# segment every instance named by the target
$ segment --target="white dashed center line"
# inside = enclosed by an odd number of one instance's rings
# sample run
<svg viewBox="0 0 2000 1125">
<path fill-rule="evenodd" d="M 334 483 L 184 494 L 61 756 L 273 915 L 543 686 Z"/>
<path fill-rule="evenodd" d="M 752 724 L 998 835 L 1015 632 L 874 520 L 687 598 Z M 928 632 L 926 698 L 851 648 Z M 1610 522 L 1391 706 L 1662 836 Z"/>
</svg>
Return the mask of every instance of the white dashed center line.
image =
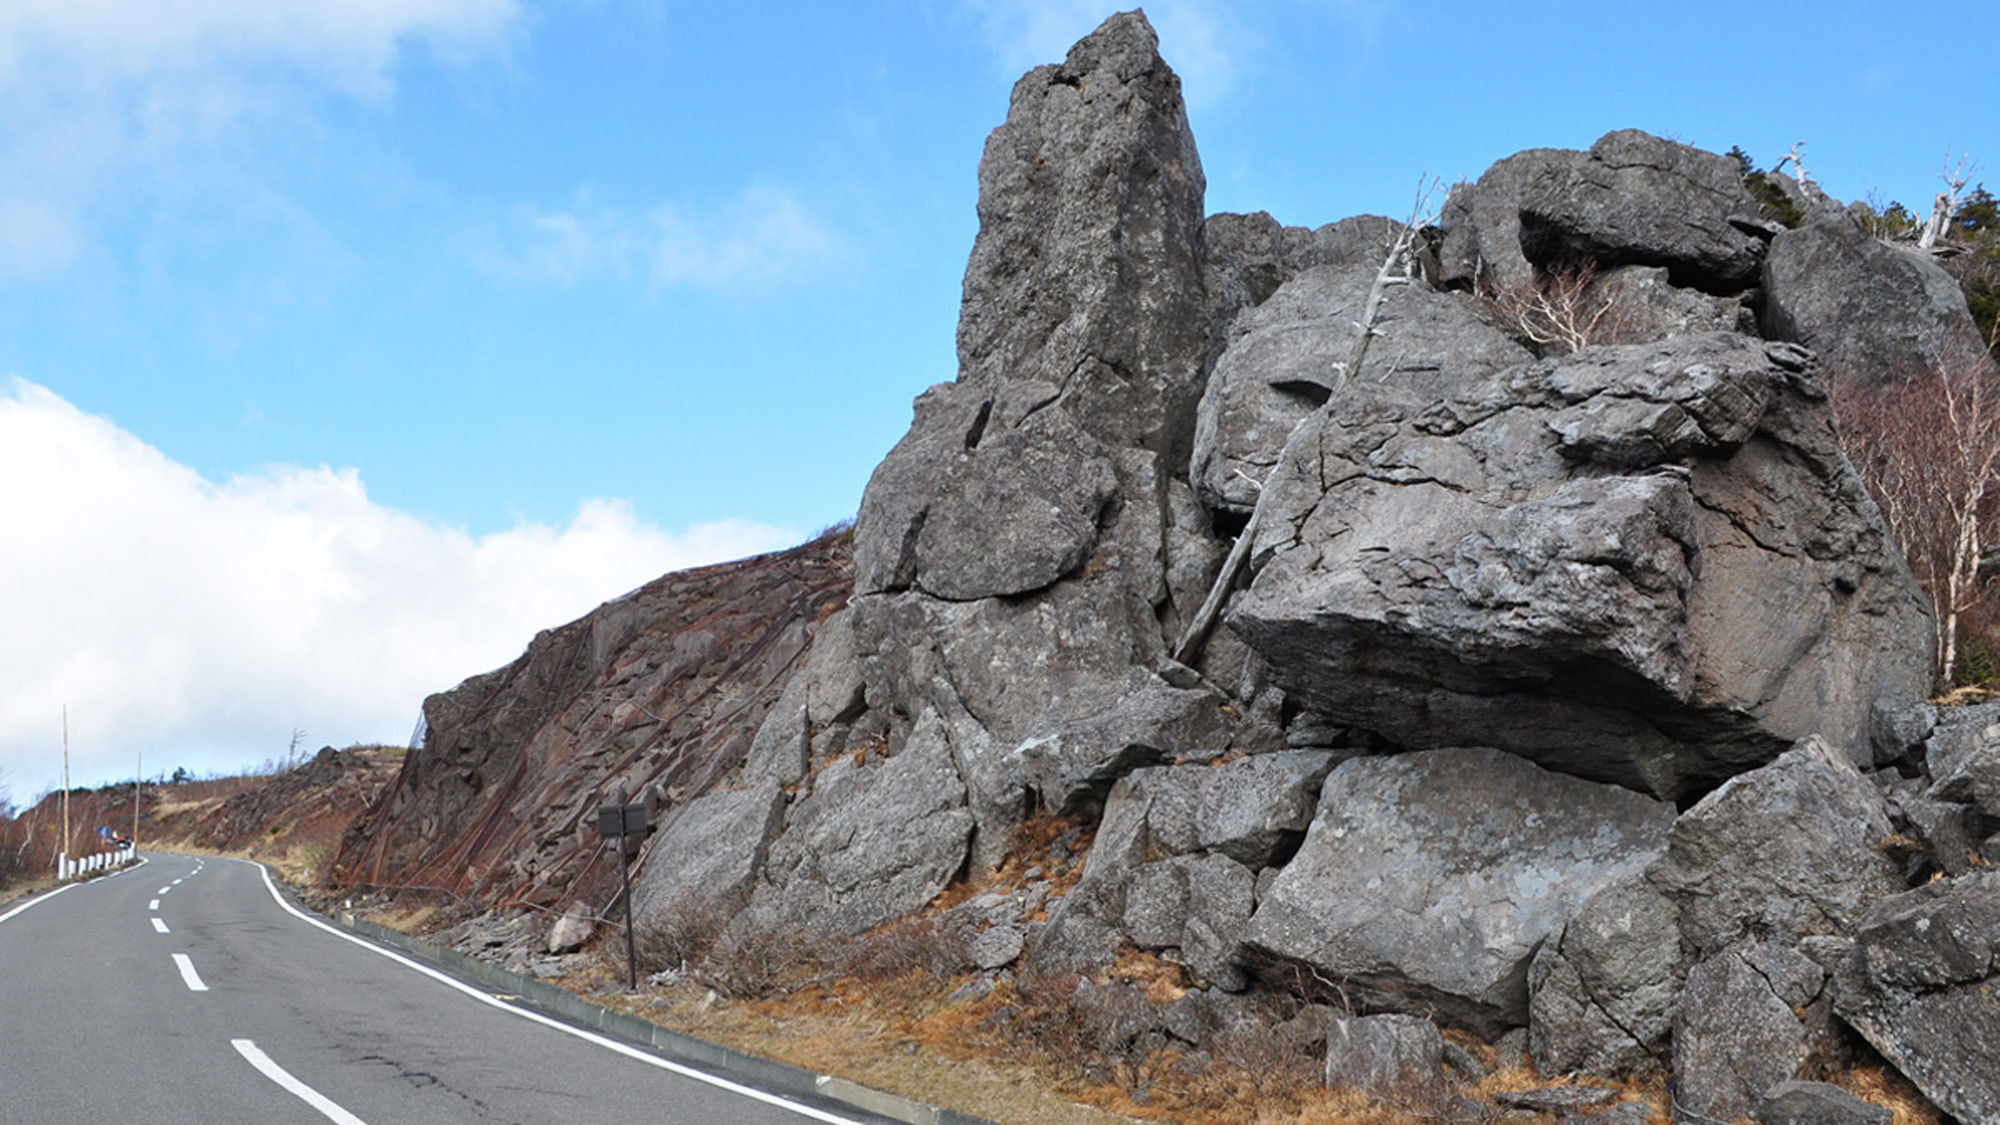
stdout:
<svg viewBox="0 0 2000 1125">
<path fill-rule="evenodd" d="M 181 879 L 176 879 L 171 882 L 170 886 L 178 886 L 185 880 Z"/>
<path fill-rule="evenodd" d="M 181 953 L 175 953 L 171 955 L 177 966 L 185 983 L 190 990 L 195 992 L 208 991 L 208 986 L 201 980 L 187 954 Z"/>
<path fill-rule="evenodd" d="M 160 904 L 160 900 L 157 898 L 151 900 L 148 907 L 149 911 L 158 911 Z"/>
<path fill-rule="evenodd" d="M 273 1061 L 249 1039 L 233 1039 L 232 1046 L 261 1073 L 338 1125 L 366 1125 L 360 1119 L 298 1080 Z"/>
<path fill-rule="evenodd" d="M 159 888 L 155 893 L 159 895 L 164 895 L 170 892 L 171 886 Z"/>
<path fill-rule="evenodd" d="M 170 932 L 165 922 L 159 918 L 155 917 L 150 920 L 153 927 L 156 932 L 163 934 Z"/>
</svg>

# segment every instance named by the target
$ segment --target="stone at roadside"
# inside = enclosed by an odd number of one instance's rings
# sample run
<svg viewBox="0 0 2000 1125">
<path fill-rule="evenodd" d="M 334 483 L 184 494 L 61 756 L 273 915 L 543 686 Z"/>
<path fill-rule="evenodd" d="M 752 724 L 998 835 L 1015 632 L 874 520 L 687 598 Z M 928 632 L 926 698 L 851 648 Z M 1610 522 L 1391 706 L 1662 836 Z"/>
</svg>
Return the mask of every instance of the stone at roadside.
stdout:
<svg viewBox="0 0 2000 1125">
<path fill-rule="evenodd" d="M 777 778 L 767 777 L 745 789 L 714 791 L 675 810 L 658 830 L 633 888 L 634 925 L 640 934 L 661 926 L 671 912 L 699 910 L 715 913 L 714 924 L 718 929 L 748 898 L 767 851 L 782 822 L 786 799 Z"/>
<path fill-rule="evenodd" d="M 1502 1107 L 1537 1113 L 1565 1113 L 1605 1105 L 1617 1097 L 1618 1091 L 1614 1089 L 1580 1084 L 1571 1084 L 1520 1090 L 1498 1092 L 1493 1097 L 1494 1103 Z"/>
<path fill-rule="evenodd" d="M 595 934 L 594 914 L 586 903 L 573 902 L 551 926 L 547 942 L 547 952 L 553 956 L 574 952 L 587 943 Z"/>
</svg>

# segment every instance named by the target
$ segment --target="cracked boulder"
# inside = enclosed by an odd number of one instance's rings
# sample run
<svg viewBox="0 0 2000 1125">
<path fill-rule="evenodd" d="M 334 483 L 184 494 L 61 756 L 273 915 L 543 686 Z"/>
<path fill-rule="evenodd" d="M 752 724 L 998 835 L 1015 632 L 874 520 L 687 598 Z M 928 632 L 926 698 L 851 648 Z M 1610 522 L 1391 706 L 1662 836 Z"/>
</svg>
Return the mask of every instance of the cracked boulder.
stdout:
<svg viewBox="0 0 2000 1125">
<path fill-rule="evenodd" d="M 1356 328 L 1380 261 L 1345 266 L 1321 266 L 1301 272 L 1260 305 L 1239 315 L 1228 331 L 1226 347 L 1216 365 L 1200 405 L 1190 477 L 1201 500 L 1212 509 L 1248 513 L 1294 427 L 1326 401 L 1343 378 L 1355 346 Z M 1447 370 L 1454 378 L 1485 374 L 1532 358 L 1524 348 L 1480 318 L 1471 300 L 1463 295 L 1437 292 L 1421 284 L 1400 284 L 1387 290 L 1379 334 L 1357 379 L 1427 385 Z"/>
<path fill-rule="evenodd" d="M 1228 622 L 1265 658 L 1270 678 L 1301 709 L 1417 749 L 1462 743 L 1468 734 L 1554 769 L 1678 800 L 1770 759 L 1795 740 L 1819 732 L 1859 761 L 1871 761 L 1878 716 L 1921 697 L 1930 673 L 1925 601 L 1835 440 L 1826 399 L 1805 352 L 1732 334 L 1702 334 L 1643 345 L 1586 349 L 1569 356 L 1443 381 L 1437 392 L 1388 380 L 1352 382 L 1309 424 L 1297 458 L 1273 472 L 1253 554 L 1254 579 L 1230 606 Z"/>
<path fill-rule="evenodd" d="M 1607 133 L 1587 151 L 1533 149 L 1496 162 L 1476 183 L 1455 188 L 1440 219 L 1442 276 L 1447 285 L 1470 287 L 1476 283 L 1505 286 L 1533 280 L 1536 268 L 1588 259 L 1604 266 L 1640 265 L 1665 267 L 1677 285 L 1719 293 L 1740 291 L 1755 284 L 1763 250 L 1757 204 L 1744 187 L 1735 160 L 1632 130 Z"/>
<path fill-rule="evenodd" d="M 1688 976 L 1673 1030 L 1674 1071 L 1678 1100 L 1688 1111 L 1729 1122 L 1750 1116 L 1767 1092 L 1796 1077 L 1809 1059 L 1811 1044 L 1807 1026 L 1795 1012 L 1817 1002 L 1824 984 L 1825 972 L 1802 955 L 1784 946 L 1755 946 L 1721 952 L 1697 964 Z"/>
<path fill-rule="evenodd" d="M 2000 872 L 1989 870 L 1940 881 L 1877 901 L 1860 922 L 1851 953 L 1837 973 L 1836 1012 L 1940 1108 L 1962 1122 L 2000 1123 Z"/>
<path fill-rule="evenodd" d="M 1328 777 L 1302 847 L 1263 895 L 1242 939 L 1245 959 L 1266 967 L 1301 964 L 1321 979 L 1341 982 L 1346 998 L 1368 1010 L 1433 1011 L 1440 1018 L 1490 1036 L 1528 1021 L 1528 964 L 1543 941 L 1558 932 L 1592 893 L 1647 866 L 1665 848 L 1672 807 L 1634 792 L 1543 770 L 1520 757 L 1492 749 L 1447 749 L 1346 761 Z"/>
<path fill-rule="evenodd" d="M 747 907 L 732 925 L 842 936 L 857 934 L 925 906 L 964 866 L 973 822 L 942 719 L 927 711 L 897 754 L 863 765 L 845 754 L 820 770 L 811 795 L 792 806 L 782 833 L 771 843 L 760 880 Z"/>
</svg>

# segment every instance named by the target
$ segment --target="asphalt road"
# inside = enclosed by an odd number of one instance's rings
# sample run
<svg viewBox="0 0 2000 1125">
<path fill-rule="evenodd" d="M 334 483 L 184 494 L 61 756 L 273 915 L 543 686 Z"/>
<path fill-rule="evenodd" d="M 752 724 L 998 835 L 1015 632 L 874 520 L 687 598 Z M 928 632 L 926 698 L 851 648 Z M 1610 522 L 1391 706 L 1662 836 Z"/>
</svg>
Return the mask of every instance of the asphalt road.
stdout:
<svg viewBox="0 0 2000 1125">
<path fill-rule="evenodd" d="M 239 861 L 152 854 L 136 868 L 0 909 L 0 1121 L 8 1125 L 187 1122 L 203 1125 L 470 1123 L 777 1125 L 879 1121 L 867 1115 L 795 1104 L 720 1080 L 692 1077 L 662 1059 L 548 1021 L 299 913 L 280 898 L 260 866 Z"/>
</svg>

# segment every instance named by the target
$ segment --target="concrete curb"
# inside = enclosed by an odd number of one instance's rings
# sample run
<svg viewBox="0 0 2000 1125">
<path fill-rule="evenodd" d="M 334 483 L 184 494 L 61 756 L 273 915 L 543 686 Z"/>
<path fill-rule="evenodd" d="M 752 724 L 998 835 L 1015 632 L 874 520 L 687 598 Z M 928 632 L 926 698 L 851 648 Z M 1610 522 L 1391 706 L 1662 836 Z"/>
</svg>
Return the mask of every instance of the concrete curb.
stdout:
<svg viewBox="0 0 2000 1125">
<path fill-rule="evenodd" d="M 773 1060 L 740 1052 L 594 1004 L 555 986 L 342 912 L 336 920 L 339 925 L 380 943 L 425 960 L 491 992 L 552 1017 L 657 1053 L 674 1061 L 808 1103 L 822 1103 L 909 1125 L 995 1125 L 988 1121 Z"/>
</svg>

